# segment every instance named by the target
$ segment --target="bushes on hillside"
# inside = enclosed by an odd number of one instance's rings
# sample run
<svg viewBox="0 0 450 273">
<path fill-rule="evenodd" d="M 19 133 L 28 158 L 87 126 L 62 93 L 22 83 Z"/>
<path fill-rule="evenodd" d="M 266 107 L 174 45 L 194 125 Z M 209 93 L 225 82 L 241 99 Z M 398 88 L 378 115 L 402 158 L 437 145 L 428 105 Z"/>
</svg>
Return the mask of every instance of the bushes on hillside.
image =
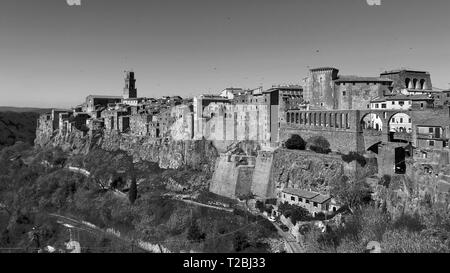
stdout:
<svg viewBox="0 0 450 273">
<path fill-rule="evenodd" d="M 292 223 L 295 225 L 298 221 L 306 221 L 311 219 L 311 217 L 309 213 L 306 209 L 303 208 L 298 206 L 292 205 L 286 202 L 279 204 L 278 211 L 282 214 L 287 218 L 290 218 Z"/>
<path fill-rule="evenodd" d="M 310 145 L 310 149 L 313 151 L 317 153 L 327 154 L 331 152 L 330 145 L 330 144 L 326 138 L 322 136 L 315 136 L 308 139 L 308 144 Z"/>
<path fill-rule="evenodd" d="M 358 162 L 363 168 L 367 163 L 365 157 L 358 153 L 353 151 L 346 155 L 341 155 L 342 160 L 347 163 L 350 163 L 354 161 Z"/>
<path fill-rule="evenodd" d="M 306 144 L 302 137 L 296 134 L 294 134 L 285 142 L 285 146 L 287 149 L 300 150 L 305 150 Z"/>
</svg>

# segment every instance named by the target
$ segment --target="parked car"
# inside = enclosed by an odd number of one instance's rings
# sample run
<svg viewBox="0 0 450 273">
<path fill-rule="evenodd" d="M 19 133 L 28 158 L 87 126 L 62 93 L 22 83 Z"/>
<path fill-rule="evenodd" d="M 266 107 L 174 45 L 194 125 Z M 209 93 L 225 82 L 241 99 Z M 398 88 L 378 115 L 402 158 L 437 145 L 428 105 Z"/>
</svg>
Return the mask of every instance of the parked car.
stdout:
<svg viewBox="0 0 450 273">
<path fill-rule="evenodd" d="M 270 216 L 268 219 L 270 220 L 268 221 L 275 222 L 276 220 L 277 219 L 273 216 Z"/>
</svg>

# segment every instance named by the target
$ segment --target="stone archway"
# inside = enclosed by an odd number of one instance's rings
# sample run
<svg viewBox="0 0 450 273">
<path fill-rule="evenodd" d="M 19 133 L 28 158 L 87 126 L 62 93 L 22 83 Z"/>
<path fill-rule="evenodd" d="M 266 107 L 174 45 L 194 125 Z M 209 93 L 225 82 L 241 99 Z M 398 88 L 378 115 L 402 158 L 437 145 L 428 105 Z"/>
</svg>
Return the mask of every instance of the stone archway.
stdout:
<svg viewBox="0 0 450 273">
<path fill-rule="evenodd" d="M 379 114 L 371 112 L 369 112 L 361 117 L 360 124 L 362 130 L 367 130 L 382 131 L 383 127 L 383 121 Z"/>
<path fill-rule="evenodd" d="M 412 119 L 410 115 L 405 112 L 395 112 L 397 113 L 392 113 L 387 121 L 387 125 L 389 136 L 389 142 L 401 142 L 406 143 L 411 142 L 412 134 Z"/>
</svg>

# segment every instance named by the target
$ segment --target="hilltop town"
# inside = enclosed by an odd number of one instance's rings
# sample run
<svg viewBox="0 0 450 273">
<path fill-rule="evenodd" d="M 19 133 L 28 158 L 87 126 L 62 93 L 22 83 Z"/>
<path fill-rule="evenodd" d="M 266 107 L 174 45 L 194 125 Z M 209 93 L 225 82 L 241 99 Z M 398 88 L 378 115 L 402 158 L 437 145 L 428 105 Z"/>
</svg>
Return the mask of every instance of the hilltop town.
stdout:
<svg viewBox="0 0 450 273">
<path fill-rule="evenodd" d="M 209 180 L 201 185 L 213 194 L 245 203 L 248 209 L 258 211 L 258 207 L 270 219 L 282 218 L 283 225 L 299 233 L 300 227 L 282 215 L 285 204 L 303 208 L 315 219 L 332 218 L 350 205 L 335 197 L 336 181 L 365 181 L 371 188 L 371 198 L 395 215 L 419 207 L 418 200 L 428 198 L 447 207 L 450 187 L 449 148 L 448 143 L 450 128 L 450 91 L 433 87 L 430 72 L 405 69 L 386 71 L 377 76 L 370 77 L 341 75 L 338 69 L 331 67 L 309 69 L 309 75 L 298 85 L 280 85 L 265 89 L 226 88 L 216 94 L 205 94 L 190 98 L 175 96 L 164 96 L 160 98 L 138 97 L 136 74 L 132 71 L 126 72 L 122 95 L 88 95 L 83 103 L 69 110 L 54 109 L 39 117 L 35 145 L 40 146 L 59 146 L 76 153 L 86 153 L 95 146 L 110 151 L 124 151 L 133 157 L 134 162 L 144 161 L 157 162 L 162 169 L 182 169 L 187 167 L 208 174 Z M 197 203 L 195 190 L 188 190 L 175 181 L 171 184 L 185 197 Z M 225 203 L 208 201 L 208 205 L 230 207 Z"/>
</svg>

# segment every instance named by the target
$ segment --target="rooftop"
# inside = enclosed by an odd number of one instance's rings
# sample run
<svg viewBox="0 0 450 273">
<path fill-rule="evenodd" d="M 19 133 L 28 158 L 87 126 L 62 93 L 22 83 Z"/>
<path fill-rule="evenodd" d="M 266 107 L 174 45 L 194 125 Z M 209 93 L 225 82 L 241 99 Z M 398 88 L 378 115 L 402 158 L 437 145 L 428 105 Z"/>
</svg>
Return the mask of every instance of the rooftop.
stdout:
<svg viewBox="0 0 450 273">
<path fill-rule="evenodd" d="M 279 90 L 290 90 L 294 91 L 303 90 L 303 87 L 299 85 L 288 85 L 284 86 L 280 85 L 281 86 L 274 86 L 270 88 L 267 90 L 263 91 L 263 93 L 268 93 L 273 92 Z"/>
<path fill-rule="evenodd" d="M 320 195 L 318 195 L 311 199 L 312 202 L 316 202 L 320 204 L 321 204 L 331 199 L 331 196 L 319 194 Z"/>
<path fill-rule="evenodd" d="M 410 100 L 414 101 L 419 100 L 433 100 L 433 98 L 432 98 L 427 95 L 409 95 L 399 94 L 395 94 L 395 95 L 380 97 L 371 100 L 371 102 L 379 102 L 399 100 L 399 101 L 404 100 Z"/>
<path fill-rule="evenodd" d="M 319 71 L 330 70 L 338 70 L 337 68 L 331 67 L 320 67 L 316 68 L 310 69 L 311 72 Z"/>
<path fill-rule="evenodd" d="M 406 72 L 423 73 L 428 73 L 428 72 L 420 70 L 411 69 L 405 68 L 400 68 L 398 69 L 390 70 L 382 72 L 380 75 L 389 74 L 396 74 L 402 72 Z"/>
<path fill-rule="evenodd" d="M 118 96 L 104 95 L 89 95 L 86 97 L 101 98 L 116 99 L 122 99 L 122 96 Z"/>
<path fill-rule="evenodd" d="M 298 196 L 303 198 L 310 199 L 315 197 L 319 195 L 319 193 L 299 189 L 291 188 L 286 188 L 282 190 L 282 192 Z"/>
<path fill-rule="evenodd" d="M 351 75 L 347 75 L 349 76 L 339 76 L 339 78 L 334 82 L 393 82 L 393 80 L 387 78 L 377 77 L 363 77 Z"/>
</svg>

